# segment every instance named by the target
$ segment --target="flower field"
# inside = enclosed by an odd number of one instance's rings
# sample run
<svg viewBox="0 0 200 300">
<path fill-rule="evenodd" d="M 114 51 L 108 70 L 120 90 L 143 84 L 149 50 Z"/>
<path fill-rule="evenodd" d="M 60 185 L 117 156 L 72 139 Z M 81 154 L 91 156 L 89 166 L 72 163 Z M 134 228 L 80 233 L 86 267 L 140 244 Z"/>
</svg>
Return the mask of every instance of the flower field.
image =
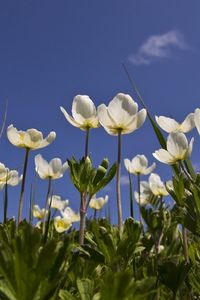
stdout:
<svg viewBox="0 0 200 300">
<path fill-rule="evenodd" d="M 119 93 L 106 105 L 102 104 L 96 108 L 94 103 L 87 95 L 77 95 L 72 101 L 72 116 L 63 107 L 59 108 L 69 124 L 81 130 L 85 136 L 84 154 L 81 158 L 72 157 L 63 162 L 57 156 L 48 161 L 40 154 L 35 155 L 35 172 L 40 180 L 46 180 L 48 184 L 43 207 L 40 207 L 33 197 L 26 199 L 25 195 L 27 171 L 30 151 L 39 150 L 54 142 L 57 133 L 51 131 L 46 138 L 36 129 L 19 130 L 12 125 L 7 127 L 7 137 L 13 147 L 17 147 L 24 151 L 24 163 L 21 173 L 0 163 L 0 186 L 3 196 L 3 217 L 0 226 L 0 299 L 5 300 L 125 300 L 200 299 L 200 174 L 196 171 L 191 162 L 194 139 L 188 140 L 186 134 L 195 129 L 200 135 L 200 109 L 198 108 L 180 123 L 173 119 L 165 116 L 152 117 L 139 94 L 143 108 L 139 110 L 138 105 L 129 94 Z M 149 166 L 145 153 L 129 158 L 122 158 L 122 135 L 131 134 L 142 126 L 148 117 L 160 144 L 160 149 L 155 149 L 153 156 L 156 160 L 167 165 L 172 171 L 172 179 L 164 183 L 159 174 L 155 173 L 156 162 Z M 101 125 L 112 138 L 117 139 L 116 162 L 110 166 L 108 158 L 103 158 L 98 167 L 94 167 L 90 151 L 90 132 Z M 69 172 L 71 180 L 80 195 L 80 212 L 73 211 L 67 200 L 53 194 L 52 182 L 63 177 L 65 172 Z M 117 224 L 112 224 L 108 215 L 98 219 L 98 213 L 110 200 L 109 194 L 100 198 L 97 193 L 107 186 L 112 180 L 116 181 Z M 121 167 L 123 163 L 126 168 L 129 180 L 129 218 L 124 219 L 122 214 L 121 187 Z M 15 218 L 9 219 L 6 212 L 9 204 L 9 186 L 21 185 L 18 200 L 18 209 Z M 29 202 L 29 216 L 23 220 L 22 213 L 25 200 Z M 134 175 L 137 180 L 137 189 L 133 190 L 132 180 Z M 93 209 L 93 216 L 88 218 L 88 208 Z M 134 211 L 134 202 L 137 203 L 139 215 Z"/>
</svg>

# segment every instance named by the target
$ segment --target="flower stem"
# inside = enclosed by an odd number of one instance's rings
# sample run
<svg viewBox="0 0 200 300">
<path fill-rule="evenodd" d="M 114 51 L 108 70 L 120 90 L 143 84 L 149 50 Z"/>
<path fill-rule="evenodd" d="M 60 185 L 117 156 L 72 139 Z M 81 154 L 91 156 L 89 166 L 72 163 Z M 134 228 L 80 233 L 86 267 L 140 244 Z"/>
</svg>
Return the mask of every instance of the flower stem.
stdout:
<svg viewBox="0 0 200 300">
<path fill-rule="evenodd" d="M 89 129 L 90 131 L 89 127 L 86 131 L 85 146 L 85 159 L 88 155 L 88 151 L 89 139 Z"/>
<path fill-rule="evenodd" d="M 80 220 L 79 237 L 79 244 L 82 245 L 84 244 L 84 234 L 85 228 L 86 212 L 86 205 L 87 195 L 86 193 L 82 193 L 81 196 L 80 213 Z"/>
<path fill-rule="evenodd" d="M 133 202 L 133 198 L 132 185 L 132 181 L 130 172 L 128 172 L 129 176 L 129 185 L 130 199 L 130 214 L 133 219 L 134 217 Z"/>
<path fill-rule="evenodd" d="M 19 203 L 18 212 L 18 225 L 21 221 L 22 213 L 23 200 L 24 196 L 25 184 L 26 175 L 28 162 L 29 153 L 30 149 L 28 148 L 26 148 L 24 163 L 23 174 L 21 188 Z"/>
<path fill-rule="evenodd" d="M 116 177 L 117 175 L 116 182 L 116 186 L 117 200 L 118 218 L 118 224 L 119 230 L 121 233 L 122 229 L 122 216 L 121 199 L 121 191 L 120 180 L 121 162 L 121 133 L 119 130 L 118 135 L 118 151 L 117 166 Z"/>
<path fill-rule="evenodd" d="M 48 186 L 46 198 L 45 207 L 45 212 L 43 224 L 43 236 L 45 233 L 45 227 L 46 217 L 48 209 L 49 204 L 49 200 L 51 189 L 51 185 L 52 181 L 51 177 L 49 177 L 48 182 Z"/>
<path fill-rule="evenodd" d="M 6 181 L 5 188 L 4 193 L 5 191 L 4 196 L 4 223 L 6 223 L 7 218 L 7 214 L 8 200 L 8 188 L 7 179 Z"/>
<path fill-rule="evenodd" d="M 183 243 L 183 247 L 184 257 L 187 263 L 189 263 L 189 259 L 188 246 L 187 230 L 183 225 L 182 227 L 182 231 Z"/>
<path fill-rule="evenodd" d="M 141 214 L 141 197 L 140 182 L 140 174 L 137 174 L 138 191 L 139 205 L 139 219 L 141 227 L 143 228 L 143 224 Z"/>
</svg>

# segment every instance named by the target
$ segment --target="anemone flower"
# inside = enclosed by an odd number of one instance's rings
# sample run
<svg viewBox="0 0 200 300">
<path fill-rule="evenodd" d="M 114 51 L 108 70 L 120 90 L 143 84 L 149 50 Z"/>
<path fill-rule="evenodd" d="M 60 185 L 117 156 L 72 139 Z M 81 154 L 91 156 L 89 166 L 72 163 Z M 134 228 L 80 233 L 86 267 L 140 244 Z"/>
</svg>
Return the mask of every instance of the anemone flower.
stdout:
<svg viewBox="0 0 200 300">
<path fill-rule="evenodd" d="M 45 180 L 46 178 L 48 181 L 48 187 L 45 206 L 45 210 L 47 213 L 49 201 L 50 203 L 49 207 L 50 205 L 51 207 L 52 197 L 52 195 L 50 198 L 51 191 L 51 184 L 52 180 L 58 179 L 62 177 L 63 177 L 64 172 L 66 171 L 68 167 L 68 163 L 66 161 L 63 165 L 61 159 L 59 158 L 53 158 L 49 163 L 44 159 L 43 158 L 41 154 L 39 154 L 35 156 L 35 169 L 40 178 Z M 45 230 L 45 223 L 46 213 L 45 215 L 43 229 L 43 233 Z M 49 210 L 51 208 L 50 206 Z"/>
<path fill-rule="evenodd" d="M 47 146 L 53 142 L 56 136 L 56 133 L 52 131 L 49 134 L 46 138 L 43 138 L 43 134 L 39 131 L 35 129 L 29 129 L 26 131 L 17 130 L 12 124 L 7 128 L 7 136 L 9 141 L 15 146 L 26 149 L 24 162 L 23 173 L 21 189 L 19 202 L 18 215 L 18 225 L 21 221 L 22 209 L 24 193 L 25 185 L 26 174 L 28 162 L 28 158 L 30 150 L 36 150 Z"/>
<path fill-rule="evenodd" d="M 142 175 L 147 175 L 153 171 L 155 169 L 156 165 L 154 162 L 149 168 L 148 165 L 148 161 L 145 155 L 141 155 L 137 154 L 132 160 L 127 159 L 129 158 L 124 159 L 124 164 L 128 172 L 131 173 L 135 175 L 141 174 Z"/>
<path fill-rule="evenodd" d="M 166 187 L 164 183 L 161 179 L 159 175 L 155 173 L 152 173 L 149 177 L 149 186 L 152 192 L 155 196 L 161 196 L 159 197 L 166 196 L 170 193 L 168 193 Z"/>
<path fill-rule="evenodd" d="M 80 214 L 78 213 L 76 214 L 70 207 L 66 207 L 62 212 L 61 210 L 61 214 L 63 218 L 68 219 L 71 223 L 80 221 Z"/>
<path fill-rule="evenodd" d="M 113 98 L 107 106 L 103 104 L 100 105 L 97 110 L 100 124 L 101 124 L 108 134 L 118 136 L 118 147 L 117 170 L 117 179 L 116 184 L 117 196 L 118 218 L 118 225 L 121 232 L 122 229 L 122 218 L 121 199 L 120 180 L 121 158 L 121 135 L 131 133 L 140 127 L 141 127 L 145 120 L 146 116 L 146 111 L 147 110 L 143 109 L 138 112 L 138 106 L 136 102 L 132 98 L 130 95 L 119 93 Z"/>
<path fill-rule="evenodd" d="M 60 233 L 61 233 L 68 230 L 72 225 L 72 221 L 71 223 L 70 220 L 66 218 L 62 218 L 61 216 L 56 216 L 54 219 L 54 226 L 57 232 Z"/>
<path fill-rule="evenodd" d="M 33 205 L 33 216 L 38 219 L 40 220 L 44 219 L 45 215 L 45 208 L 42 208 L 42 209 L 38 206 L 40 205 Z"/>
<path fill-rule="evenodd" d="M 92 195 L 94 196 L 90 199 L 89 206 L 90 208 L 94 209 L 94 219 L 96 219 L 96 216 L 97 210 L 101 210 L 105 205 L 107 202 L 109 197 L 108 196 L 107 194 L 105 197 L 101 197 L 97 198 L 96 195 Z"/>
<path fill-rule="evenodd" d="M 88 95 L 78 95 L 74 97 L 72 105 L 72 116 L 69 115 L 65 109 L 61 106 L 60 108 L 65 117 L 70 124 L 86 132 L 85 154 L 86 158 L 88 154 L 88 148 L 89 130 L 93 128 L 96 128 L 100 126 L 97 114 L 96 108 L 93 102 Z"/>
<path fill-rule="evenodd" d="M 69 200 L 65 200 L 61 199 L 62 198 L 58 195 L 52 195 L 49 199 L 49 204 L 51 201 L 51 208 L 53 208 L 60 211 L 64 210 L 66 207 L 67 206 L 69 205 Z"/>
<path fill-rule="evenodd" d="M 141 181 L 140 184 L 140 196 L 138 192 L 139 191 L 135 191 L 134 193 L 134 197 L 136 201 L 139 205 L 143 206 L 149 203 L 149 200 L 152 196 L 153 195 L 148 182 L 146 181 Z"/>
<path fill-rule="evenodd" d="M 2 163 L 0 163 L 0 190 L 2 190 L 5 186 L 4 203 L 4 223 L 6 222 L 7 216 L 8 198 L 8 185 L 12 186 L 16 186 L 22 179 L 22 174 L 20 177 L 16 170 L 11 170 L 8 168 Z"/>
<path fill-rule="evenodd" d="M 37 173 L 41 179 L 57 179 L 63 177 L 64 172 L 66 171 L 68 167 L 68 163 L 66 161 L 63 165 L 62 163 L 60 159 L 61 158 L 53 158 L 49 163 L 44 159 L 43 158 L 41 154 L 39 154 L 35 156 L 35 169 Z"/>
<path fill-rule="evenodd" d="M 171 165 L 186 159 L 186 158 L 190 157 L 192 150 L 193 146 L 194 138 L 192 138 L 189 144 L 187 139 L 184 133 L 178 132 L 173 132 L 171 133 L 170 133 L 167 139 L 167 151 L 166 149 L 162 149 L 156 150 L 153 154 L 154 157 L 161 162 L 167 164 Z"/>
<path fill-rule="evenodd" d="M 11 170 L 8 168 L 2 163 L 0 163 L 0 191 L 7 183 L 7 185 L 16 186 L 22 179 L 22 174 L 20 177 L 16 170 Z"/>
<path fill-rule="evenodd" d="M 195 113 L 190 113 L 184 120 L 182 123 L 179 123 L 175 120 L 171 118 L 163 116 L 156 116 L 155 118 L 157 123 L 162 129 L 168 133 L 179 131 L 179 132 L 186 133 L 190 131 L 195 127 L 194 114 Z"/>
<path fill-rule="evenodd" d="M 198 107 L 196 110 L 195 108 L 194 116 L 194 120 L 196 128 L 199 134 L 200 134 L 200 110 Z"/>
</svg>

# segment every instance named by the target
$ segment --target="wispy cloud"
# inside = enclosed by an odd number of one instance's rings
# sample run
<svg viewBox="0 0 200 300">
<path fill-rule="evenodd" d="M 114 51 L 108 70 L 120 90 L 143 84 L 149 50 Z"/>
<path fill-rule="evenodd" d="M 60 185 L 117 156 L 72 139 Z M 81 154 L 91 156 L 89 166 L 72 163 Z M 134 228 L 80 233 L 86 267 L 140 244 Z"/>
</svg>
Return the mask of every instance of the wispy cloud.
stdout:
<svg viewBox="0 0 200 300">
<path fill-rule="evenodd" d="M 122 175 L 120 179 L 121 185 L 123 186 L 124 185 L 128 185 L 129 183 L 129 177 L 126 175 Z"/>
<path fill-rule="evenodd" d="M 173 50 L 175 49 L 186 50 L 190 48 L 189 46 L 186 42 L 184 36 L 180 31 L 176 30 L 172 30 L 160 35 L 153 35 L 149 36 L 147 40 L 140 46 L 137 52 L 130 55 L 129 59 L 133 64 L 138 65 L 148 65 L 157 60 L 169 58 L 173 56 Z"/>
</svg>

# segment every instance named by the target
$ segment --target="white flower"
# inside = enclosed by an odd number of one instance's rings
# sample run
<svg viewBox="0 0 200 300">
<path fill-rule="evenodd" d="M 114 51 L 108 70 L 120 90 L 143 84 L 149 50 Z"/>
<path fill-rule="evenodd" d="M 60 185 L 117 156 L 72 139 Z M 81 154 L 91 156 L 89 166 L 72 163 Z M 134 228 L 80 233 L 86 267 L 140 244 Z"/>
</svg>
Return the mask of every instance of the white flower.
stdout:
<svg viewBox="0 0 200 300">
<path fill-rule="evenodd" d="M 39 131 L 35 129 L 29 129 L 26 131 L 19 131 L 12 125 L 10 125 L 7 129 L 7 136 L 10 142 L 14 145 L 18 147 L 35 150 L 35 149 L 39 149 L 45 147 L 54 141 L 56 134 L 55 132 L 50 132 L 48 136 L 45 138 L 43 138 L 43 134 Z"/>
<path fill-rule="evenodd" d="M 88 95 L 78 95 L 73 99 L 72 108 L 72 117 L 69 115 L 63 107 L 60 107 L 60 108 L 68 122 L 74 126 L 79 128 L 83 130 L 87 130 L 91 128 L 95 128 L 99 126 L 99 123 L 97 114 L 95 106 L 93 102 Z"/>
<path fill-rule="evenodd" d="M 69 201 L 67 200 L 62 200 L 60 196 L 56 195 L 51 195 L 53 196 L 49 198 L 49 203 L 51 200 L 51 208 L 53 208 L 61 211 L 62 210 L 66 209 L 65 208 L 69 203 Z"/>
<path fill-rule="evenodd" d="M 71 223 L 70 220 L 66 218 L 61 218 L 61 216 L 58 216 L 54 218 L 54 226 L 57 232 L 61 233 L 68 230 L 72 225 L 72 221 Z"/>
<path fill-rule="evenodd" d="M 128 172 L 136 175 L 141 174 L 146 175 L 150 173 L 155 169 L 156 165 L 154 162 L 149 168 L 148 166 L 148 162 L 147 158 L 143 155 L 137 155 L 130 161 L 128 158 L 124 159 L 124 163 L 126 168 Z"/>
<path fill-rule="evenodd" d="M 61 178 L 68 167 L 68 163 L 66 161 L 63 165 L 62 162 L 59 158 L 55 158 L 50 161 L 49 163 L 45 160 L 43 159 L 42 155 L 39 154 L 35 156 L 35 169 L 37 173 L 41 179 L 47 179 L 51 178 L 52 179 L 56 179 Z"/>
<path fill-rule="evenodd" d="M 199 134 L 200 134 L 200 109 L 198 108 L 196 109 L 195 110 L 194 115 L 194 119 L 195 125 Z"/>
<path fill-rule="evenodd" d="M 39 205 L 33 205 L 33 216 L 36 218 L 42 220 L 40 219 L 44 219 L 45 215 L 45 208 L 41 209 L 40 209 Z"/>
<path fill-rule="evenodd" d="M 193 137 L 188 145 L 188 142 L 186 137 L 183 133 L 177 132 L 172 132 L 174 133 L 170 133 L 167 139 L 167 150 L 164 149 L 160 149 L 154 152 L 153 155 L 156 159 L 163 163 L 168 164 L 173 164 L 181 160 L 185 159 L 191 155 L 194 139 Z"/>
<path fill-rule="evenodd" d="M 79 212 L 77 215 L 70 207 L 66 207 L 62 212 L 61 210 L 61 214 L 63 217 L 64 218 L 70 220 L 68 221 L 72 223 L 75 222 L 80 221 L 80 216 Z"/>
<path fill-rule="evenodd" d="M 108 196 L 107 194 L 105 197 L 102 197 L 96 198 L 96 194 L 95 196 L 94 194 L 89 203 L 90 208 L 92 208 L 96 210 L 99 210 L 103 208 L 103 207 L 107 202 L 109 197 Z"/>
<path fill-rule="evenodd" d="M 131 96 L 123 93 L 118 93 L 110 102 L 108 106 L 101 104 L 98 108 L 98 112 L 99 122 L 110 135 L 127 134 L 132 132 L 140 127 L 144 123 L 146 116 L 146 111 L 147 110 L 143 109 L 138 112 L 138 107 L 137 103 L 133 100 Z"/>
<path fill-rule="evenodd" d="M 179 123 L 175 120 L 174 119 L 162 116 L 158 117 L 158 116 L 155 117 L 156 121 L 161 128 L 165 131 L 169 133 L 177 131 L 181 132 L 186 133 L 192 130 L 195 126 L 194 117 L 194 113 L 190 113 L 185 119 L 182 123 Z"/>
<path fill-rule="evenodd" d="M 1 190 L 7 182 L 8 185 L 15 186 L 21 181 L 22 177 L 23 176 L 19 176 L 17 171 L 15 170 L 9 170 L 9 168 L 5 167 L 6 166 L 2 163 L 0 163 L 0 190 Z"/>
<path fill-rule="evenodd" d="M 149 177 L 149 186 L 152 192 L 155 196 L 167 196 L 168 194 L 167 190 L 166 189 L 165 185 L 162 181 L 159 175 L 154 173 L 152 173 Z"/>
<path fill-rule="evenodd" d="M 149 203 L 149 200 L 152 196 L 152 192 L 149 186 L 149 183 L 146 181 L 141 181 L 140 184 L 140 197 L 139 199 L 139 194 L 136 190 L 134 193 L 134 197 L 137 203 L 140 203 L 141 206 L 145 205 Z"/>
</svg>

